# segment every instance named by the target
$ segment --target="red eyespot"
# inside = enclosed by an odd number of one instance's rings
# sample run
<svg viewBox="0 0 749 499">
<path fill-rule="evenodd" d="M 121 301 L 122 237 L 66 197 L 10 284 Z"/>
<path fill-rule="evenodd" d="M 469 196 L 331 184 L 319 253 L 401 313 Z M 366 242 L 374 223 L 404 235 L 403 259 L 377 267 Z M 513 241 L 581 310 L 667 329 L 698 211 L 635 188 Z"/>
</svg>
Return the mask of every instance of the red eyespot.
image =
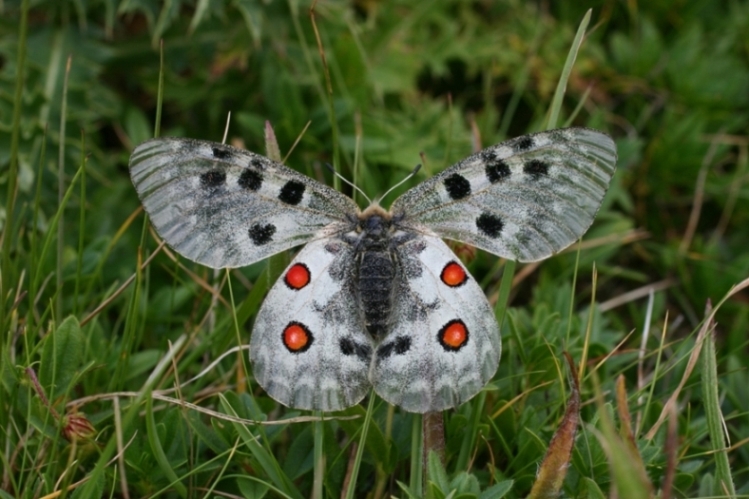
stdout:
<svg viewBox="0 0 749 499">
<path fill-rule="evenodd" d="M 449 322 L 439 330 L 438 340 L 447 351 L 456 351 L 463 347 L 468 341 L 468 331 L 463 321 L 456 319 Z"/>
<path fill-rule="evenodd" d="M 283 330 L 283 342 L 287 349 L 292 353 L 299 353 L 307 350 L 311 346 L 313 339 L 312 335 L 306 326 L 297 322 L 292 322 Z"/>
<path fill-rule="evenodd" d="M 457 287 L 463 284 L 467 281 L 468 277 L 463 267 L 456 262 L 450 261 L 443 269 L 440 277 L 443 283 L 451 287 Z"/>
<path fill-rule="evenodd" d="M 294 290 L 300 290 L 309 284 L 311 276 L 309 269 L 304 263 L 298 263 L 289 268 L 284 278 L 285 285 Z"/>
</svg>

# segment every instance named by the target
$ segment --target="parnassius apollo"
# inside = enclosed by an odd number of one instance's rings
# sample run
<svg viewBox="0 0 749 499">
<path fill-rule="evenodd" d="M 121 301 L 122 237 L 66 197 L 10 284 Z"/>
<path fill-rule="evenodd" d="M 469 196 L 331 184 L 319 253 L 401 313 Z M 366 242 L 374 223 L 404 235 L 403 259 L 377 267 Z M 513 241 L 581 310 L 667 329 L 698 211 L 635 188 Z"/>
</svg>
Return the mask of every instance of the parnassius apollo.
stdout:
<svg viewBox="0 0 749 499">
<path fill-rule="evenodd" d="M 352 199 L 333 189 L 261 155 L 212 142 L 173 138 L 152 139 L 137 146 L 129 162 L 132 181 L 157 232 L 171 247 L 187 258 L 213 268 L 242 267 L 292 247 L 306 244 L 271 289 L 255 319 L 250 352 L 255 380 L 276 400 L 292 408 L 331 411 L 357 404 L 371 388 L 384 399 L 409 411 L 421 413 L 453 408 L 474 396 L 494 376 L 500 357 L 500 335 L 495 316 L 481 288 L 441 238 L 464 242 L 505 258 L 526 262 L 543 259 L 570 245 L 589 229 L 616 167 L 616 147 L 610 136 L 587 128 L 567 128 L 523 136 L 483 149 L 402 194 L 387 211 L 375 203 L 362 212 Z"/>
</svg>

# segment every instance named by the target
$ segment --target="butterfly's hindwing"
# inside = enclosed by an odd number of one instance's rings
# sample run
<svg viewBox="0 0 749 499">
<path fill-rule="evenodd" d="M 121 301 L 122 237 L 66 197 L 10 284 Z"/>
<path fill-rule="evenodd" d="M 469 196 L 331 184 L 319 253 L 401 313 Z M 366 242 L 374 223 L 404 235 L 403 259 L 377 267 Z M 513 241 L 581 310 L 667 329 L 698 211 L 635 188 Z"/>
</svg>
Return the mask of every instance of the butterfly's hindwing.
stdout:
<svg viewBox="0 0 749 499">
<path fill-rule="evenodd" d="M 335 238 L 322 238 L 309 243 L 292 262 L 272 288 L 264 302 L 255 322 L 251 340 L 251 359 L 256 380 L 274 399 L 288 406 L 301 409 L 330 411 L 343 409 L 359 402 L 369 390 L 368 372 L 374 347 L 361 322 L 354 284 L 354 251 L 349 245 Z"/>
<path fill-rule="evenodd" d="M 395 248 L 400 270 L 397 278 L 391 330 L 377 347 L 370 374 L 375 391 L 384 399 L 409 411 L 421 413 L 437 411 L 456 406 L 476 395 L 495 373 L 500 358 L 500 338 L 497 322 L 483 292 L 454 254 L 440 238 L 429 236 L 414 235 L 411 239 Z"/>
<path fill-rule="evenodd" d="M 147 141 L 137 147 L 130 159 L 131 175 L 138 194 L 158 233 L 171 246 L 185 257 L 213 268 L 244 266 L 305 242 L 331 224 L 348 222 L 358 209 L 351 199 L 328 187 L 265 157 L 225 145 L 188 139 L 163 138 Z"/>
<path fill-rule="evenodd" d="M 506 258 L 522 261 L 536 261 L 562 250 L 580 237 L 592 223 L 615 169 L 616 151 L 614 142 L 608 135 L 586 128 L 569 128 L 523 136 L 485 149 L 471 156 L 406 192 L 393 203 L 392 212 L 401 225 L 418 231 L 433 232 L 439 236 L 467 243 Z"/>
</svg>

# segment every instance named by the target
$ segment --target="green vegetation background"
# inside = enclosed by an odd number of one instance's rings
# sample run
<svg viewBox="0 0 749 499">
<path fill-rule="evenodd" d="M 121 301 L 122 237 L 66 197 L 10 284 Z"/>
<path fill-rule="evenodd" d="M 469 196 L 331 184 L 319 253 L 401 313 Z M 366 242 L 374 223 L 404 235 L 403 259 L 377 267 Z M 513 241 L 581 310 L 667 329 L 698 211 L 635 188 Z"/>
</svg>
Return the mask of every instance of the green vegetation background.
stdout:
<svg viewBox="0 0 749 499">
<path fill-rule="evenodd" d="M 562 351 L 583 363 L 581 426 L 562 491 L 565 497 L 626 497 L 629 489 L 665 497 L 749 497 L 749 383 L 748 360 L 749 295 L 742 290 L 723 302 L 713 321 L 703 323 L 707 304 L 717 305 L 733 286 L 749 276 L 749 3 L 737 1 L 637 2 L 320 1 L 314 15 L 333 90 L 329 95 L 308 3 L 293 1 L 34 0 L 24 21 L 20 1 L 0 1 L 0 162 L 2 241 L 0 444 L 0 497 L 41 497 L 58 491 L 76 497 L 337 497 L 349 489 L 352 496 L 527 497 L 570 394 Z M 232 112 L 229 141 L 260 153 L 265 151 L 264 122 L 272 123 L 283 156 L 302 135 L 286 164 L 332 185 L 323 163 L 330 162 L 371 196 L 379 195 L 423 161 L 424 167 L 410 186 L 469 154 L 473 147 L 544 129 L 551 100 L 578 25 L 589 7 L 594 12 L 562 102 L 561 122 L 605 130 L 617 140 L 619 167 L 603 206 L 578 255 L 574 250 L 536 266 L 518 268 L 503 329 L 503 357 L 496 377 L 481 397 L 445 414 L 446 458 L 444 470 L 419 462 L 420 419 L 376 400 L 368 417 L 262 426 L 238 424 L 179 406 L 179 400 L 250 420 L 277 420 L 301 415 L 278 406 L 253 383 L 245 352 L 227 356 L 198 380 L 158 399 L 149 390 L 167 390 L 195 376 L 228 349 L 249 343 L 253 313 L 287 256 L 231 272 L 231 294 L 224 276 L 162 252 L 140 271 L 139 266 L 157 247 L 126 171 L 131 148 L 154 134 L 160 68 L 159 41 L 164 43 L 162 135 L 222 141 L 228 111 Z M 495 301 L 504 265 L 491 255 L 459 248 L 490 298 Z M 649 436 L 672 393 L 679 394 L 670 423 Z M 627 395 L 617 403 L 614 386 L 621 374 Z M 421 465 L 428 467 L 433 485 L 421 488 Z M 715 351 L 709 334 L 697 337 L 701 326 L 714 327 Z M 344 411 L 342 416 L 364 416 L 364 406 Z"/>
</svg>

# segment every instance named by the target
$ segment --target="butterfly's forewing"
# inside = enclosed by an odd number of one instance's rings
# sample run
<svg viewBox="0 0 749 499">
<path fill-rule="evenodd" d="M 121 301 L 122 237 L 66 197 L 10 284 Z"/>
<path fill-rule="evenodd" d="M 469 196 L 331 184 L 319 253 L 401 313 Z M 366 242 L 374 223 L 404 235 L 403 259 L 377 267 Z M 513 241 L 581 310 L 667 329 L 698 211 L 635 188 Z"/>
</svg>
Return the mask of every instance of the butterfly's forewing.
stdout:
<svg viewBox="0 0 749 499">
<path fill-rule="evenodd" d="M 345 223 L 358 209 L 351 199 L 336 191 L 263 156 L 217 143 L 186 139 L 164 138 L 147 141 L 135 148 L 130 161 L 131 178 L 156 231 L 170 246 L 189 259 L 214 268 L 244 266 L 305 242 L 324 228 L 334 232 L 336 223 Z"/>
<path fill-rule="evenodd" d="M 491 308 L 482 290 L 454 254 L 440 238 L 428 236 L 419 236 L 397 247 L 396 253 L 401 266 L 400 276 L 396 282 L 392 329 L 376 350 L 371 375 L 375 391 L 384 399 L 409 411 L 422 413 L 442 410 L 457 406 L 477 394 L 493 376 L 497 368 L 500 355 L 500 339 L 498 326 Z"/>
<path fill-rule="evenodd" d="M 392 212 L 401 225 L 422 232 L 432 232 L 442 237 L 465 242 L 505 258 L 521 261 L 537 261 L 562 250 L 580 237 L 590 226 L 600 205 L 615 169 L 616 151 L 614 142 L 608 135 L 587 128 L 568 128 L 522 136 L 485 149 L 471 156 L 406 192 L 393 203 Z"/>
<path fill-rule="evenodd" d="M 353 248 L 334 238 L 325 238 L 312 241 L 299 253 L 272 288 L 259 311 L 253 330 L 250 350 L 255 378 L 270 396 L 285 405 L 300 409 L 332 411 L 342 409 L 358 403 L 366 394 L 371 386 L 368 375 L 373 349 L 372 341 L 365 331 L 356 299 L 354 272 L 355 261 Z"/>
</svg>

